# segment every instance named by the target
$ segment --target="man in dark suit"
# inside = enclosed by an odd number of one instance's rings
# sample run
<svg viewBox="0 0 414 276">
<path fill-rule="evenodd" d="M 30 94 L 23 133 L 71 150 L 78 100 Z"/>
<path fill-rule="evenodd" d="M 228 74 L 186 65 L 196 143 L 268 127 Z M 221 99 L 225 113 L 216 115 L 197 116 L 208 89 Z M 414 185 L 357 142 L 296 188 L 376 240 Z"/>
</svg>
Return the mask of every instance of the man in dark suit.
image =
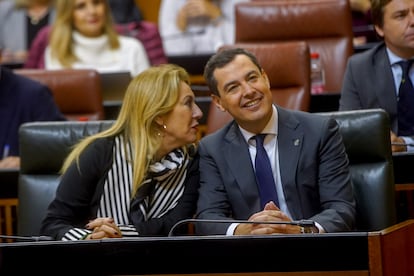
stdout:
<svg viewBox="0 0 414 276">
<path fill-rule="evenodd" d="M 39 121 L 61 121 L 66 119 L 57 106 L 55 102 L 52 94 L 48 87 L 38 82 L 16 74 L 7 68 L 0 66 L 0 147 L 0 168 L 20 168 L 19 147 L 18 130 L 21 124 L 28 122 Z"/>
<path fill-rule="evenodd" d="M 314 221 L 316 225 L 312 231 L 317 232 L 328 232 L 349 231 L 353 229 L 355 221 L 355 203 L 351 184 L 347 157 L 338 126 L 335 120 L 309 113 L 285 109 L 273 104 L 268 77 L 253 54 L 242 49 L 231 49 L 219 52 L 210 59 L 205 68 L 204 76 L 212 94 L 212 99 L 218 108 L 231 114 L 234 120 L 216 132 L 203 138 L 199 143 L 200 163 L 200 183 L 198 207 L 196 217 L 200 219 L 219 220 L 233 219 L 260 222 L 288 221 L 306 219 Z M 200 234 L 225 234 L 229 235 L 248 234 L 298 233 L 302 230 L 299 226 L 291 225 L 231 223 L 207 223 L 199 222 L 194 229 Z M 261 133 L 266 133 L 264 144 L 271 165 L 273 177 L 272 186 L 276 187 L 277 195 L 270 200 L 263 202 L 255 172 L 256 143 L 249 138 Z"/>
<path fill-rule="evenodd" d="M 414 58 L 414 1 L 400 0 L 371 0 L 371 10 L 376 32 L 385 40 L 378 45 L 364 52 L 356 54 L 349 59 L 344 78 L 339 107 L 340 110 L 350 110 L 376 108 L 383 108 L 389 115 L 391 123 L 391 139 L 393 152 L 402 151 L 414 151 L 414 147 L 410 146 L 405 146 L 414 143 L 414 108 L 414 100 L 410 100 L 413 106 L 407 109 L 413 112 L 407 112 L 403 111 L 398 107 L 400 101 L 399 88 L 402 77 L 402 68 L 398 63 L 403 60 Z M 399 116 L 409 124 L 408 131 L 402 134 L 398 121 Z M 409 74 L 411 81 L 414 81 L 414 71 L 410 69 Z M 411 92 L 414 98 L 414 89 Z"/>
</svg>

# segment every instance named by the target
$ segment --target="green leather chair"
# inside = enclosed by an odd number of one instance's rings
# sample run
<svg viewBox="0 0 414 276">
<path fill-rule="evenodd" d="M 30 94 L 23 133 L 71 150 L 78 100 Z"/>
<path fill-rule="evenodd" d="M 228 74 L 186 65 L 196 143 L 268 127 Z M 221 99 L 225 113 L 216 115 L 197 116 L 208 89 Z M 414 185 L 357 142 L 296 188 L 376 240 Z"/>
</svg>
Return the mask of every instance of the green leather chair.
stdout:
<svg viewBox="0 0 414 276">
<path fill-rule="evenodd" d="M 357 207 L 356 228 L 357 231 L 374 231 L 381 230 L 397 223 L 394 176 L 391 147 L 390 142 L 390 124 L 388 115 L 383 109 L 372 109 L 368 110 L 342 111 L 319 113 L 324 116 L 330 116 L 338 121 L 346 150 L 349 159 L 351 175 Z"/>
<path fill-rule="evenodd" d="M 319 113 L 323 116 L 330 116 L 338 122 L 349 159 L 353 185 L 357 206 L 357 223 L 355 231 L 377 231 L 388 227 L 396 223 L 396 212 L 394 180 L 390 142 L 389 127 L 389 121 L 387 113 L 379 108 L 372 110 L 344 111 L 339 112 Z M 18 194 L 19 200 L 17 233 L 21 236 L 38 236 L 41 222 L 46 212 L 48 205 L 52 200 L 59 181 L 59 171 L 72 146 L 80 139 L 109 127 L 114 121 L 90 121 L 84 122 L 68 121 L 66 122 L 43 122 L 27 123 L 21 126 L 20 133 L 21 169 L 19 177 L 19 185 Z"/>
<path fill-rule="evenodd" d="M 66 121 L 62 122 L 36 122 L 23 124 L 20 128 L 19 133 L 21 164 L 19 179 L 18 196 L 19 202 L 17 220 L 17 232 L 19 236 L 39 236 L 41 222 L 46 213 L 49 204 L 54 197 L 56 189 L 59 183 L 60 176 L 59 172 L 64 160 L 69 153 L 73 145 L 83 138 L 103 130 L 111 125 L 113 121 Z"/>
</svg>

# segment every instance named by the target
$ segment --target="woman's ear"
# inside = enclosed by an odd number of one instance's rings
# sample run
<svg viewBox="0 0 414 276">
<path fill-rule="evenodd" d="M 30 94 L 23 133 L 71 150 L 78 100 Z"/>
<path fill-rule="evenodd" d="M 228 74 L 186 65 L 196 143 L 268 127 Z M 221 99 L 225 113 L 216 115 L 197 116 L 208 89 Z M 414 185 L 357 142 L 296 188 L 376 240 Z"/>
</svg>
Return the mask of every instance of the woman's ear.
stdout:
<svg viewBox="0 0 414 276">
<path fill-rule="evenodd" d="M 157 116 L 155 119 L 155 121 L 159 126 L 163 126 L 164 125 L 164 121 L 162 117 L 161 116 Z"/>
</svg>

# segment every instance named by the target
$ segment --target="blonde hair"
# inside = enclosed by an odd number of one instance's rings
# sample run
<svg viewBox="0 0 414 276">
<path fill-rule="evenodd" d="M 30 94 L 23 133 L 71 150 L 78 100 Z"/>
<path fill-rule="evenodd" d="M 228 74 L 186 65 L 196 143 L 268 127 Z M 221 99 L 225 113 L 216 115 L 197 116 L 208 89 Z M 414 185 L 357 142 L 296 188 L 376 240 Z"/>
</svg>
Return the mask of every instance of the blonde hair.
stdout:
<svg viewBox="0 0 414 276">
<path fill-rule="evenodd" d="M 153 160 L 155 154 L 161 145 L 162 139 L 160 135 L 162 126 L 156 123 L 156 118 L 165 115 L 172 111 L 179 99 L 180 86 L 182 82 L 190 84 L 188 73 L 182 68 L 176 65 L 168 64 L 162 64 L 164 65 L 154 66 L 144 71 L 134 78 L 128 86 L 118 118 L 110 128 L 104 131 L 88 137 L 78 143 L 65 161 L 62 168 L 62 172 L 66 171 L 75 160 L 79 166 L 79 157 L 86 147 L 99 138 L 111 137 L 119 135 L 124 135 L 124 141 L 131 143 L 132 153 L 133 182 L 132 195 L 133 197 L 145 178 L 149 166 Z M 186 151 L 185 145 L 182 150 Z"/>
<path fill-rule="evenodd" d="M 73 20 L 73 14 L 75 7 L 75 0 L 59 0 L 56 4 L 56 14 L 55 21 L 52 26 L 49 43 L 52 57 L 57 59 L 65 67 L 71 67 L 72 64 L 77 61 L 77 58 L 73 52 L 72 47 L 73 42 L 72 35 L 74 31 Z M 104 32 L 108 37 L 109 43 L 111 49 L 116 49 L 120 47 L 119 37 L 115 29 L 109 5 L 107 1 L 103 0 L 105 7 L 105 17 Z"/>
</svg>

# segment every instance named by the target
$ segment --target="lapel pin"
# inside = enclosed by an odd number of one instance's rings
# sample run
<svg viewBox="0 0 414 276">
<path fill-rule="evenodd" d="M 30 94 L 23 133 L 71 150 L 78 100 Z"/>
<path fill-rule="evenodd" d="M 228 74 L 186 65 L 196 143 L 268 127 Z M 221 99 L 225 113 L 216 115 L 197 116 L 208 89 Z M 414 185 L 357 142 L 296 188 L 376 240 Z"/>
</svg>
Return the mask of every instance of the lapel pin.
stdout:
<svg viewBox="0 0 414 276">
<path fill-rule="evenodd" d="M 294 146 L 299 146 L 300 142 L 300 140 L 299 139 L 295 139 L 293 142 Z"/>
</svg>

